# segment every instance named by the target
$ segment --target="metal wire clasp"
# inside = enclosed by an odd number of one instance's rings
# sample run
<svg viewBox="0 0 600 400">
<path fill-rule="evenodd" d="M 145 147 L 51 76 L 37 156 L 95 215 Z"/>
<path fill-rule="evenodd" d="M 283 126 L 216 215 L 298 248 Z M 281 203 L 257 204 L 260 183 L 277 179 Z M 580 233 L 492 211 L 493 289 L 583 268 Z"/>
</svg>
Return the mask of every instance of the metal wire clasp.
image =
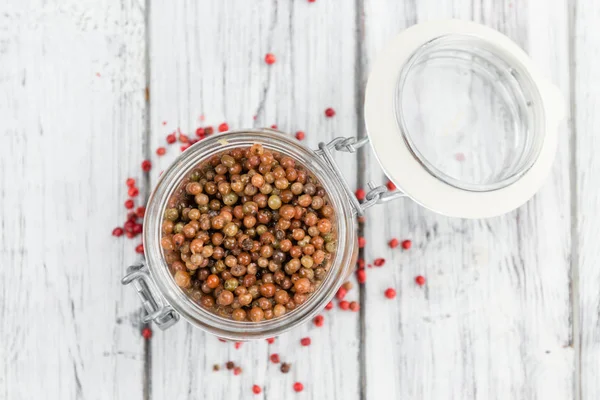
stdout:
<svg viewBox="0 0 600 400">
<path fill-rule="evenodd" d="M 399 198 L 408 196 L 399 190 L 389 191 L 385 185 L 376 186 L 373 182 L 368 182 L 369 190 L 366 194 L 364 203 L 360 203 L 344 178 L 332 154 L 333 150 L 351 153 L 355 153 L 358 149 L 368 143 L 368 137 L 360 139 L 353 137 L 338 137 L 326 144 L 323 142 L 319 143 L 319 149 L 315 151 L 317 155 L 321 156 L 339 177 L 357 215 L 364 215 L 365 210 L 374 205 L 384 203 Z"/>
<path fill-rule="evenodd" d="M 153 320 L 161 330 L 165 330 L 175 324 L 179 319 L 179 314 L 166 303 L 160 295 L 150 275 L 147 266 L 143 263 L 130 266 L 127 270 L 127 274 L 122 279 L 122 284 L 126 285 L 133 283 L 141 300 L 146 313 L 142 318 L 143 323 L 148 323 Z"/>
</svg>

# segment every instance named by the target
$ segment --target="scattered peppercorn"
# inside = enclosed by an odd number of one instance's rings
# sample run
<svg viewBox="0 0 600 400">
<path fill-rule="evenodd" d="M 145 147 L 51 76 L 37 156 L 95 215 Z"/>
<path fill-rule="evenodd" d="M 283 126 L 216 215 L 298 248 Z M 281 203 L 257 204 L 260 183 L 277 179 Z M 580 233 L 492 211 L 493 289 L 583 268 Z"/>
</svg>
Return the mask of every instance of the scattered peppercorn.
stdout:
<svg viewBox="0 0 600 400">
<path fill-rule="evenodd" d="M 124 204 L 126 209 L 133 209 L 134 207 L 134 201 L 131 199 L 127 199 Z"/>
<path fill-rule="evenodd" d="M 276 124 L 272 124 L 271 127 L 271 129 L 278 129 L 278 126 Z"/>
<path fill-rule="evenodd" d="M 142 329 L 142 335 L 144 339 L 149 340 L 152 336 L 152 330 L 150 328 L 146 327 Z"/>
<path fill-rule="evenodd" d="M 340 309 L 344 310 L 348 310 L 350 307 L 350 303 L 348 301 L 344 300 L 345 301 L 341 301 L 339 304 Z"/>
<path fill-rule="evenodd" d="M 364 284 L 366 281 L 366 272 L 364 269 L 360 269 L 356 271 L 356 275 L 358 283 L 360 284 Z"/>
<path fill-rule="evenodd" d="M 296 139 L 300 141 L 304 140 L 305 136 L 305 132 L 301 131 L 297 131 L 295 135 Z"/>
<path fill-rule="evenodd" d="M 131 197 L 136 197 L 139 193 L 139 189 L 134 186 L 133 186 L 128 189 L 128 195 Z"/>
<path fill-rule="evenodd" d="M 396 186 L 392 181 L 388 181 L 386 185 L 388 190 L 391 191 L 396 190 Z"/>
<path fill-rule="evenodd" d="M 261 387 L 257 385 L 253 385 L 252 390 L 254 394 L 260 394 L 262 391 Z"/>
<path fill-rule="evenodd" d="M 329 118 L 333 117 L 335 114 L 335 110 L 332 108 L 327 108 L 325 111 L 325 116 Z"/>
<path fill-rule="evenodd" d="M 334 306 L 333 302 L 331 301 L 325 306 L 325 310 L 331 310 Z"/>
<path fill-rule="evenodd" d="M 313 321 L 315 326 L 320 327 L 322 327 L 324 323 L 324 317 L 321 315 L 317 315 L 314 319 Z"/>
<path fill-rule="evenodd" d="M 143 244 L 138 244 L 140 245 L 137 245 L 135 249 L 136 253 L 143 254 L 144 252 L 144 248 Z"/>
<path fill-rule="evenodd" d="M 242 345 L 242 342 L 235 342 L 234 346 L 235 348 L 236 349 L 240 349 Z"/>
<path fill-rule="evenodd" d="M 295 392 L 299 392 L 303 391 L 304 387 L 302 383 L 298 382 L 296 382 L 293 384 L 293 388 Z"/>
<path fill-rule="evenodd" d="M 273 344 L 275 342 L 275 338 L 268 338 L 265 340 L 269 343 L 267 344 Z"/>
<path fill-rule="evenodd" d="M 218 127 L 218 131 L 220 132 L 224 132 L 229 130 L 229 128 L 228 124 L 224 122 L 225 123 L 221 123 Z"/>
<path fill-rule="evenodd" d="M 399 244 L 399 243 L 398 239 L 394 238 L 390 240 L 388 244 L 389 244 L 389 247 L 393 249 L 397 247 Z"/>
<path fill-rule="evenodd" d="M 266 64 L 271 65 L 275 63 L 276 62 L 276 58 L 274 54 L 270 53 L 268 53 L 265 55 L 265 59 L 264 59 Z"/>
<path fill-rule="evenodd" d="M 383 258 L 378 258 L 374 260 L 373 264 L 378 267 L 380 267 L 384 265 L 385 263 L 385 259 Z"/>
<path fill-rule="evenodd" d="M 195 132 L 197 137 L 203 138 L 205 135 L 205 129 L 201 127 L 198 127 Z"/>
<path fill-rule="evenodd" d="M 411 240 L 403 240 L 402 243 L 402 248 L 405 250 L 407 250 L 411 248 L 412 244 Z"/>
<path fill-rule="evenodd" d="M 236 375 L 236 376 L 241 374 L 242 372 L 242 368 L 240 367 L 235 367 L 233 370 L 233 374 Z"/>
<path fill-rule="evenodd" d="M 144 160 L 141 165 L 142 170 L 146 172 L 150 171 L 151 167 L 152 167 L 152 163 L 148 160 Z"/>
<path fill-rule="evenodd" d="M 355 301 L 351 301 L 349 305 L 350 310 L 354 312 L 358 312 L 360 308 L 360 305 Z"/>
<path fill-rule="evenodd" d="M 339 300 L 343 300 L 347 293 L 347 291 L 344 287 L 340 287 L 337 292 L 336 294 L 336 298 Z"/>
<path fill-rule="evenodd" d="M 124 231 L 121 227 L 116 227 L 118 228 L 114 228 L 112 232 L 112 235 L 116 237 L 119 237 L 123 235 Z"/>
<path fill-rule="evenodd" d="M 366 194 L 364 190 L 365 189 L 360 188 L 356 190 L 355 195 L 358 200 L 361 201 L 365 199 Z"/>
<path fill-rule="evenodd" d="M 336 248 L 335 213 L 324 189 L 312 174 L 290 157 L 270 151 L 258 143 L 246 148 L 235 148 L 213 156 L 197 165 L 185 178 L 170 200 L 164 212 L 161 243 L 164 256 L 176 283 L 187 295 L 201 306 L 221 316 L 238 321 L 258 322 L 280 317 L 306 302 L 325 279 Z"/>
<path fill-rule="evenodd" d="M 229 370 L 231 370 L 235 368 L 235 363 L 231 361 L 228 361 L 226 364 L 226 368 Z"/>
<path fill-rule="evenodd" d="M 164 147 L 159 147 L 158 149 L 157 147 L 156 153 L 158 156 L 162 156 L 166 154 L 166 148 Z"/>
<path fill-rule="evenodd" d="M 415 278 L 415 282 L 420 286 L 422 286 L 426 283 L 426 279 L 422 276 L 420 275 Z"/>
<path fill-rule="evenodd" d="M 136 180 L 132 178 L 128 178 L 126 181 L 126 185 L 129 187 L 131 187 L 135 186 Z"/>
<path fill-rule="evenodd" d="M 213 371 L 215 371 L 215 372 L 220 370 L 220 366 L 218 364 L 214 364 L 213 367 Z"/>
<path fill-rule="evenodd" d="M 301 345 L 304 346 L 309 346 L 311 343 L 311 339 L 309 337 L 305 337 L 300 340 Z"/>
<path fill-rule="evenodd" d="M 280 370 L 283 374 L 284 372 L 284 374 L 289 372 L 291 368 L 291 364 L 289 363 L 285 363 L 285 362 L 281 364 Z"/>
<path fill-rule="evenodd" d="M 358 237 L 358 247 L 360 248 L 364 248 L 366 244 L 366 240 L 365 238 L 361 236 L 362 237 Z"/>
<path fill-rule="evenodd" d="M 279 363 L 280 361 L 279 355 L 275 353 L 275 354 L 270 355 L 270 361 L 273 363 Z"/>
<path fill-rule="evenodd" d="M 136 210 L 135 215 L 139 218 L 144 218 L 145 215 L 145 211 L 147 209 L 143 206 L 139 206 Z"/>
<path fill-rule="evenodd" d="M 386 298 L 390 299 L 394 299 L 396 296 L 396 291 L 392 288 L 387 288 L 384 293 Z"/>
</svg>

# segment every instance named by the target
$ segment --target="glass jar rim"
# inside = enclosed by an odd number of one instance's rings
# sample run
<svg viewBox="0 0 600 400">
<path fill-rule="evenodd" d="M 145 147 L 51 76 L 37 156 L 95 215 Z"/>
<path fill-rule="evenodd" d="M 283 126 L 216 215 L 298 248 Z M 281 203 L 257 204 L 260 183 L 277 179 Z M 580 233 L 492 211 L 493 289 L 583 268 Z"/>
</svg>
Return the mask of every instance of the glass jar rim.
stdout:
<svg viewBox="0 0 600 400">
<path fill-rule="evenodd" d="M 223 338 L 234 340 L 258 339 L 276 336 L 290 329 L 309 320 L 325 307 L 349 273 L 355 255 L 354 246 L 356 242 L 354 211 L 340 182 L 340 177 L 312 150 L 294 141 L 281 132 L 269 129 L 248 129 L 217 134 L 193 145 L 177 158 L 163 173 L 149 199 L 144 224 L 144 232 L 145 254 L 150 273 L 159 290 L 169 305 L 189 322 L 202 329 Z M 205 309 L 196 303 L 177 286 L 164 259 L 160 242 L 163 213 L 168 200 L 186 175 L 201 162 L 215 154 L 230 149 L 249 146 L 257 142 L 270 149 L 291 157 L 306 167 L 308 171 L 314 174 L 329 194 L 329 198 L 336 213 L 337 249 L 332 263 L 325 279 L 314 293 L 310 295 L 305 303 L 283 316 L 262 322 L 242 322 L 224 318 Z"/>
</svg>

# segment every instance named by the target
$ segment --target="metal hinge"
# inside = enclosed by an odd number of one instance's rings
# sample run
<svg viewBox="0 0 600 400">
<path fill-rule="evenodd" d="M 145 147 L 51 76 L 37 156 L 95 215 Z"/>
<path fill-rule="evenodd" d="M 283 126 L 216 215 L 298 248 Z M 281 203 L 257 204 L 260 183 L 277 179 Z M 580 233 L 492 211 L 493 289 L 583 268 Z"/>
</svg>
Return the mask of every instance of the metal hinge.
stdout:
<svg viewBox="0 0 600 400">
<path fill-rule="evenodd" d="M 175 324 L 179 319 L 179 315 L 171 306 L 166 303 L 160 294 L 154 283 L 146 265 L 142 263 L 130 266 L 127 270 L 127 274 L 122 279 L 122 284 L 126 285 L 133 283 L 142 302 L 146 314 L 142 318 L 142 322 L 147 323 L 153 321 L 161 330 L 165 330 Z"/>
<path fill-rule="evenodd" d="M 385 185 L 376 186 L 373 182 L 368 182 L 369 190 L 366 194 L 364 203 L 360 203 L 344 178 L 332 154 L 332 150 L 354 153 L 361 147 L 368 143 L 368 137 L 360 139 L 353 137 L 346 138 L 344 137 L 338 137 L 327 143 L 321 142 L 316 153 L 322 157 L 340 178 L 356 213 L 363 216 L 365 210 L 376 204 L 384 203 L 398 198 L 407 197 L 407 195 L 399 190 L 389 191 Z"/>
</svg>

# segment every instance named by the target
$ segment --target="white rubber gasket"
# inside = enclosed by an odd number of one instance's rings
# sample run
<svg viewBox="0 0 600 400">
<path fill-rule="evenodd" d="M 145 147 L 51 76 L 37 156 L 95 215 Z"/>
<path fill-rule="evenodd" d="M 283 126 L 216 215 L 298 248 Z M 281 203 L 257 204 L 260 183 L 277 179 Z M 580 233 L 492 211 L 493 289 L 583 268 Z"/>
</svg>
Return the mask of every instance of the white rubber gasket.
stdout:
<svg viewBox="0 0 600 400">
<path fill-rule="evenodd" d="M 504 214 L 524 204 L 538 191 L 551 168 L 556 150 L 558 127 L 566 112 L 563 97 L 559 89 L 542 77 L 524 51 L 507 37 L 493 29 L 471 22 L 455 20 L 444 20 L 419 24 L 405 30 L 390 42 L 380 53 L 370 73 L 366 89 L 364 111 L 367 130 L 371 145 L 385 173 L 402 191 L 419 204 L 437 213 L 453 217 L 470 218 L 485 218 Z M 415 51 L 433 39 L 451 34 L 473 35 L 509 52 L 534 81 L 543 100 L 545 123 L 544 141 L 538 157 L 532 167 L 515 182 L 503 188 L 485 192 L 463 190 L 442 181 L 432 175 L 413 155 L 404 139 L 396 118 L 394 100 L 399 73 Z"/>
</svg>

